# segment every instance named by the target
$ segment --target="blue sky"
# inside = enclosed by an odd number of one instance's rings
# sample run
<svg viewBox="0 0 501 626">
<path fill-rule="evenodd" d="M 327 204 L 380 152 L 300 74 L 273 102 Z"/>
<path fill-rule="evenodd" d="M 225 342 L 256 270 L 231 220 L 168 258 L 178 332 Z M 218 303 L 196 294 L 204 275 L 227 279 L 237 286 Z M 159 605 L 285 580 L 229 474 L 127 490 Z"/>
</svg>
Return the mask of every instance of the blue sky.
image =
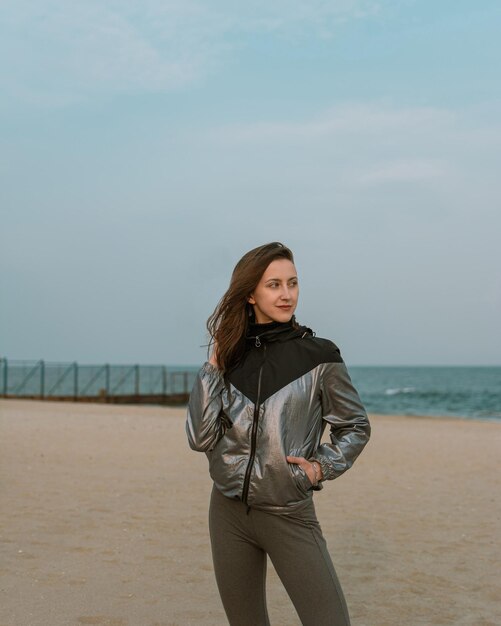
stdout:
<svg viewBox="0 0 501 626">
<path fill-rule="evenodd" d="M 295 253 L 301 291 L 297 319 L 338 344 L 348 364 L 501 364 L 501 257 L 501 182 L 500 3 L 451 1 L 229 2 L 88 1 L 75 2 L 16 0 L 0 6 L 0 159 L 1 261 L 0 354 L 7 357 L 86 362 L 196 364 L 204 361 L 205 322 L 227 287 L 233 266 L 248 249 L 276 239 L 288 244 Z"/>
</svg>

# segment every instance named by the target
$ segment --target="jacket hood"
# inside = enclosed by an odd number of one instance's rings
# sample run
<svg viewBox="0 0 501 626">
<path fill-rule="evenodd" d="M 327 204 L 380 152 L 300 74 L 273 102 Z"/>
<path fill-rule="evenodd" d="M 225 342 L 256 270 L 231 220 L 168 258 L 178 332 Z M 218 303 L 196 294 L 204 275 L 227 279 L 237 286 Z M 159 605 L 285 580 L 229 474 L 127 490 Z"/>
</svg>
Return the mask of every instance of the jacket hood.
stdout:
<svg viewBox="0 0 501 626">
<path fill-rule="evenodd" d="M 247 345 L 255 345 L 257 339 L 262 343 L 263 341 L 268 342 L 278 341 L 282 342 L 287 340 L 306 335 L 314 336 L 315 333 L 308 326 L 300 325 L 296 329 L 292 324 L 297 323 L 294 314 L 288 322 L 282 322 L 274 321 L 266 323 L 257 323 L 249 321 L 247 332 L 245 337 Z"/>
</svg>

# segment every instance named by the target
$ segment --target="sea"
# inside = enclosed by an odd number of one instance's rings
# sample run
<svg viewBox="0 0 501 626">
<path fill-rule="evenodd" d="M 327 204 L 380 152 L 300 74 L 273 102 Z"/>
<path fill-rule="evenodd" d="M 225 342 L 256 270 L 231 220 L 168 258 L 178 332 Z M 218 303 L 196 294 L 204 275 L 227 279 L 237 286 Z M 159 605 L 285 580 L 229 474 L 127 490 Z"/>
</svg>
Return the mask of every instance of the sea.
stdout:
<svg viewBox="0 0 501 626">
<path fill-rule="evenodd" d="M 387 415 L 420 415 L 462 417 L 469 419 L 496 420 L 501 421 L 501 366 L 470 367 L 456 366 L 355 366 L 347 366 L 351 378 L 368 413 L 377 413 Z"/>
<path fill-rule="evenodd" d="M 477 420 L 501 421 L 501 366 L 347 366 L 353 383 L 368 413 L 381 414 L 397 414 L 413 416 L 453 416 Z"/>
<path fill-rule="evenodd" d="M 347 364 L 352 381 L 368 413 L 379 414 L 400 414 L 412 416 L 453 416 L 477 420 L 501 421 L 501 366 L 351 366 Z M 45 397 L 73 394 L 76 387 L 79 395 L 97 395 L 106 388 L 112 394 L 118 395 L 123 394 L 188 393 L 191 389 L 197 373 L 201 366 L 172 365 L 168 366 L 152 365 L 80 365 L 68 363 L 45 363 L 42 373 L 40 362 L 16 361 L 9 360 L 8 372 L 6 366 L 7 361 L 3 358 L 0 362 L 0 393 L 16 396 L 40 393 L 42 377 Z"/>
<path fill-rule="evenodd" d="M 501 366 L 348 366 L 352 381 L 369 413 L 438 416 L 454 416 L 478 420 L 501 421 Z"/>
</svg>

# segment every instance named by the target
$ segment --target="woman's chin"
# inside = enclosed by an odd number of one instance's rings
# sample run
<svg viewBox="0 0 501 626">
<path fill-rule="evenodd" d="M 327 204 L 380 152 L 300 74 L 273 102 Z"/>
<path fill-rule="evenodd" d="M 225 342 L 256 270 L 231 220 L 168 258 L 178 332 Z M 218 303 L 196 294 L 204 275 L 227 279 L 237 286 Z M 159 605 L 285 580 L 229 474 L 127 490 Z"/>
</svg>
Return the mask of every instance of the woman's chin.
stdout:
<svg viewBox="0 0 501 626">
<path fill-rule="evenodd" d="M 291 306 L 291 308 L 286 310 L 280 311 L 280 310 L 275 313 L 274 313 L 273 317 L 274 321 L 284 322 L 288 322 L 292 318 L 294 311 Z"/>
<path fill-rule="evenodd" d="M 275 309 L 266 313 L 264 318 L 260 315 L 258 315 L 256 321 L 257 323 L 286 322 L 290 321 L 294 313 L 294 308 L 282 310 L 277 307 Z"/>
</svg>

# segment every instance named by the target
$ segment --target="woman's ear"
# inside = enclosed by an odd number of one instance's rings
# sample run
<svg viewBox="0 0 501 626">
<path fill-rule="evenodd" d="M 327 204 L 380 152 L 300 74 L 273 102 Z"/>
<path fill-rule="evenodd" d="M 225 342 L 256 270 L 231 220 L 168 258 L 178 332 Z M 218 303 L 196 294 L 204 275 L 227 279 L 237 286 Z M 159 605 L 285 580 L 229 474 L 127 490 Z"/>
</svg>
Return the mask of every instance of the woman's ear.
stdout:
<svg viewBox="0 0 501 626">
<path fill-rule="evenodd" d="M 256 302 L 252 295 L 252 293 L 247 299 L 250 304 L 256 304 Z"/>
</svg>

